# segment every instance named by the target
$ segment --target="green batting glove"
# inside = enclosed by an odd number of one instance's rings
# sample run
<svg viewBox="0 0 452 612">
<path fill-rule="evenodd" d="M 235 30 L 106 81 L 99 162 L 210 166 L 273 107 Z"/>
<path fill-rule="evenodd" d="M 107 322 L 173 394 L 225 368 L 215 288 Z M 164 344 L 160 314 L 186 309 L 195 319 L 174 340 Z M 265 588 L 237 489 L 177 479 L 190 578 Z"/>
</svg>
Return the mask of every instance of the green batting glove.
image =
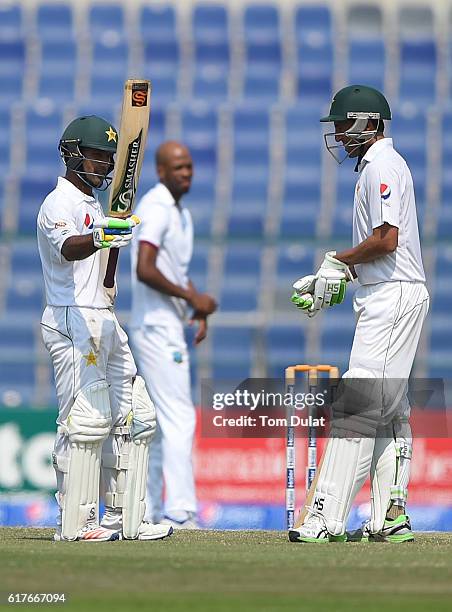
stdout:
<svg viewBox="0 0 452 612">
<path fill-rule="evenodd" d="M 344 301 L 346 293 L 346 286 L 347 282 L 345 279 L 340 281 L 339 292 L 337 293 L 333 293 L 332 296 L 330 305 L 332 306 L 337 304 L 341 304 Z"/>
<path fill-rule="evenodd" d="M 302 310 L 308 310 L 312 306 L 313 302 L 313 298 L 311 294 L 307 293 L 300 295 L 295 291 L 290 298 L 292 303 L 298 308 Z"/>
</svg>

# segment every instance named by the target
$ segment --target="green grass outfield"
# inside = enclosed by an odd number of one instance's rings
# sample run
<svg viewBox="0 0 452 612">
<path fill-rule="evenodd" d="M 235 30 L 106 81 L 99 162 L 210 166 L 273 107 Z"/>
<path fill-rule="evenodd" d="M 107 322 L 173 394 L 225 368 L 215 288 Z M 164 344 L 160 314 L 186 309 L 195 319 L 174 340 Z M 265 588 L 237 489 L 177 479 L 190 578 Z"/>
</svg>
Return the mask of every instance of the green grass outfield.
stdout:
<svg viewBox="0 0 452 612">
<path fill-rule="evenodd" d="M 382 543 L 290 544 L 282 532 L 254 531 L 179 531 L 166 540 L 154 542 L 70 543 L 53 543 L 50 529 L 0 528 L 0 593 L 3 604 L 9 592 L 48 593 L 64 592 L 68 601 L 64 604 L 0 605 L 0 609 L 10 609 L 110 611 L 149 610 L 156 612 L 177 610 L 210 612 L 223 611 L 324 610 L 345 611 L 353 610 L 452 611 L 452 534 L 419 534 L 414 544 L 393 545 Z"/>
</svg>

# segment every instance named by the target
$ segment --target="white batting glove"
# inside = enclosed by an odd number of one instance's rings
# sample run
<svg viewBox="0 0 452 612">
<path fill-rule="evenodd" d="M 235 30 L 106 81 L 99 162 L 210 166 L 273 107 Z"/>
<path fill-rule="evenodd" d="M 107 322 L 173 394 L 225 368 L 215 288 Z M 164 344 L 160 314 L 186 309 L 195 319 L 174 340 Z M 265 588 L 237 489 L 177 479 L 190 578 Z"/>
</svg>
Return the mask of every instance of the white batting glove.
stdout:
<svg viewBox="0 0 452 612">
<path fill-rule="evenodd" d="M 107 217 L 100 219 L 94 223 L 93 238 L 94 247 L 101 249 L 106 248 L 120 248 L 129 244 L 132 238 L 132 229 L 140 223 L 140 219 L 135 215 L 125 219 Z"/>
</svg>

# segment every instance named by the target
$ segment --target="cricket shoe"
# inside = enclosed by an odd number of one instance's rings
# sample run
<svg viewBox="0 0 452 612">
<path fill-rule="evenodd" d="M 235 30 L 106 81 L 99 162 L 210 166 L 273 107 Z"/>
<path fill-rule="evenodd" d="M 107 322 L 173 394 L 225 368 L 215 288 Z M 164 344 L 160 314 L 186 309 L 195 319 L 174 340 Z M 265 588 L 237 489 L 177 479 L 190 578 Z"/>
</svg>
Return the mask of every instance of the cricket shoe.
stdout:
<svg viewBox="0 0 452 612">
<path fill-rule="evenodd" d="M 355 530 L 349 531 L 346 532 L 346 542 L 368 542 L 370 533 L 370 519 L 368 519 L 362 523 L 361 527 Z"/>
<path fill-rule="evenodd" d="M 288 533 L 289 541 L 293 542 L 316 543 L 341 542 L 346 541 L 346 535 L 333 536 L 328 532 L 322 517 L 315 515 L 310 515 L 305 522 L 298 528 L 291 528 Z"/>
<path fill-rule="evenodd" d="M 376 533 L 370 533 L 368 537 L 368 542 L 387 542 L 396 543 L 413 542 L 414 538 L 409 517 L 405 514 L 403 514 L 394 519 L 390 519 L 386 518 L 382 529 Z"/>
<path fill-rule="evenodd" d="M 189 512 L 181 512 L 178 516 L 174 515 L 171 516 L 167 515 L 162 519 L 161 524 L 168 525 L 172 526 L 175 529 L 183 529 L 190 530 L 201 529 L 196 519 L 195 513 Z"/>
<path fill-rule="evenodd" d="M 80 530 L 78 536 L 74 541 L 93 542 L 100 542 L 115 541 L 120 539 L 120 531 L 103 527 L 97 524 L 89 523 Z M 62 527 L 58 526 L 54 535 L 54 541 L 70 541 L 72 540 L 67 540 L 62 537 L 61 528 Z"/>
<path fill-rule="evenodd" d="M 173 533 L 173 528 L 169 525 L 159 523 L 155 524 L 147 521 L 142 521 L 138 529 L 137 540 L 157 540 L 165 538 L 169 536 Z M 107 507 L 101 521 L 101 525 L 107 528 L 117 530 L 119 533 L 119 539 L 125 539 L 122 532 L 122 512 L 113 510 L 111 508 Z"/>
</svg>

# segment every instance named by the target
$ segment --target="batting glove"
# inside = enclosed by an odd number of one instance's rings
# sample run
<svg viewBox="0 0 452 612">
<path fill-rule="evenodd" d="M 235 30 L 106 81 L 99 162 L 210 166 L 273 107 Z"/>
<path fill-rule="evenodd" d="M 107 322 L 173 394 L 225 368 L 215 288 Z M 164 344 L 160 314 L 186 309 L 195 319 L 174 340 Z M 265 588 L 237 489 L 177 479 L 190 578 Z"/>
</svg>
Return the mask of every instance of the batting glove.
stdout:
<svg viewBox="0 0 452 612">
<path fill-rule="evenodd" d="M 120 248 L 129 244 L 132 238 L 132 229 L 140 223 L 140 219 L 135 215 L 125 219 L 107 217 L 100 219 L 94 223 L 93 238 L 94 247 L 101 249 L 106 248 Z"/>
</svg>

